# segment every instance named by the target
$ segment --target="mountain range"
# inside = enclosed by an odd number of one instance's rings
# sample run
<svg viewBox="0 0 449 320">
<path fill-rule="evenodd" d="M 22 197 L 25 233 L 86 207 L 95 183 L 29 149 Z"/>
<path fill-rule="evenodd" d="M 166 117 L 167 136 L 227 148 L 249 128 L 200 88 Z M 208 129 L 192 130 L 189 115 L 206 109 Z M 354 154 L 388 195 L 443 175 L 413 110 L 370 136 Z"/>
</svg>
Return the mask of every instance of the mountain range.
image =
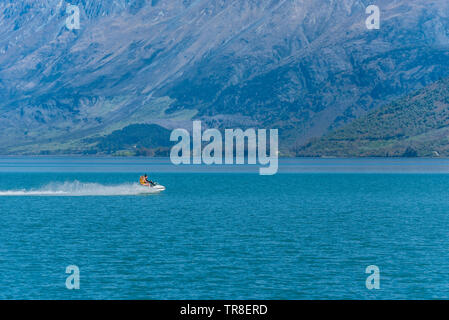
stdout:
<svg viewBox="0 0 449 320">
<path fill-rule="evenodd" d="M 373 1 L 359 0 L 91 0 L 0 0 L 0 154 L 66 154 L 70 153 L 157 154 L 154 150 L 168 147 L 164 140 L 171 129 L 180 127 L 191 128 L 193 118 L 202 120 L 205 126 L 220 128 L 279 128 L 281 152 L 286 155 L 328 154 L 319 149 L 318 138 L 329 139 L 329 132 L 339 132 L 359 119 L 363 119 L 401 99 L 408 103 L 406 96 L 422 89 L 432 91 L 439 80 L 449 77 L 449 2 L 445 0 L 377 0 L 376 4 L 381 10 L 380 30 L 368 30 L 365 23 L 368 16 L 365 10 Z M 69 30 L 66 25 L 68 4 L 80 7 L 80 29 Z M 361 154 L 403 153 L 402 148 L 355 153 Z M 110 144 L 111 139 L 124 142 Z"/>
<path fill-rule="evenodd" d="M 297 150 L 297 156 L 316 156 L 321 157 L 325 156 L 342 157 L 397 157 L 401 156 L 410 157 L 449 157 L 449 79 L 444 79 L 415 92 L 386 106 L 376 110 L 344 127 L 326 135 L 321 138 L 314 139 Z"/>
</svg>

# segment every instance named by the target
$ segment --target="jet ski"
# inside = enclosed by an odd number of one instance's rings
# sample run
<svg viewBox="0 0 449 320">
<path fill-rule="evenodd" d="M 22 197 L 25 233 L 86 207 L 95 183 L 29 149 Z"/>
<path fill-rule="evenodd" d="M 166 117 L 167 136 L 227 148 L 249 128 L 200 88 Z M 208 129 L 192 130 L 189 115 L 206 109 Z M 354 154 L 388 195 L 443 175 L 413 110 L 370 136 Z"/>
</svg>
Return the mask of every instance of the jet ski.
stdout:
<svg viewBox="0 0 449 320">
<path fill-rule="evenodd" d="M 150 185 L 149 188 L 150 190 L 159 191 L 159 192 L 164 191 L 166 190 L 165 186 L 163 186 L 157 183 L 157 182 L 155 183 L 153 184 L 155 185 Z"/>
<path fill-rule="evenodd" d="M 166 190 L 165 186 L 163 186 L 157 183 L 152 184 L 154 185 L 141 185 L 142 190 L 142 194 L 153 193 L 158 193 Z"/>
</svg>

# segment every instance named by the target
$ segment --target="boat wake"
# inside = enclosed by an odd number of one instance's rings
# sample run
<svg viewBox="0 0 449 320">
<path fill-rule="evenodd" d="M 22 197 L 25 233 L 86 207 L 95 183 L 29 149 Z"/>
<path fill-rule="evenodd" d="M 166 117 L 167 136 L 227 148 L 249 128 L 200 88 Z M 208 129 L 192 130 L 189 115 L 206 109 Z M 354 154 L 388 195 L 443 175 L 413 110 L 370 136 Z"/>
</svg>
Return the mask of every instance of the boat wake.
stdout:
<svg viewBox="0 0 449 320">
<path fill-rule="evenodd" d="M 51 183 L 41 188 L 37 189 L 7 190 L 0 190 L 0 196 L 122 196 L 146 194 L 158 193 L 159 192 L 141 186 L 137 184 L 104 185 L 96 183 L 84 183 L 77 181 L 72 182 L 56 183 Z"/>
</svg>

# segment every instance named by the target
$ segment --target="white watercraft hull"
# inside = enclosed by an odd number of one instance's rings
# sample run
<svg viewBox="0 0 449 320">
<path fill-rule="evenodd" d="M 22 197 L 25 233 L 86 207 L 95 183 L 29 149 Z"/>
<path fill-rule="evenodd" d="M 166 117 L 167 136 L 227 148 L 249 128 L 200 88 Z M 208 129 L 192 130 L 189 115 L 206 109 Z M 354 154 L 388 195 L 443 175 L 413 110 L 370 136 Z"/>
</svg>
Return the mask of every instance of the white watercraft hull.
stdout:
<svg viewBox="0 0 449 320">
<path fill-rule="evenodd" d="M 164 186 L 160 185 L 156 185 L 154 186 L 150 186 L 149 188 L 150 190 L 159 191 L 164 191 L 167 189 Z"/>
<path fill-rule="evenodd" d="M 156 184 L 158 185 L 150 186 L 142 186 L 142 192 L 140 193 L 145 194 L 158 193 L 166 190 L 166 188 L 164 186 L 160 185 Z"/>
</svg>

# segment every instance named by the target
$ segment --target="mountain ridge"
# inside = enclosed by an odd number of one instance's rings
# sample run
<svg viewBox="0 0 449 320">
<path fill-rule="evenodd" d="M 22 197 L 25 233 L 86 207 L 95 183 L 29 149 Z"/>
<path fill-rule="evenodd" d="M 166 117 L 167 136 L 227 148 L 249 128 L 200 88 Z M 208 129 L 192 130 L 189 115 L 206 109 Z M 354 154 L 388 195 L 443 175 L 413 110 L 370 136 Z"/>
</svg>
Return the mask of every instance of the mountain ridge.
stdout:
<svg viewBox="0 0 449 320">
<path fill-rule="evenodd" d="M 344 127 L 320 138 L 311 141 L 297 151 L 296 156 L 326 157 L 330 156 L 339 157 L 449 157 L 449 77 L 430 85 L 384 107 L 374 111 Z"/>
<path fill-rule="evenodd" d="M 28 146 L 37 153 L 40 145 L 53 141 L 69 142 L 83 148 L 82 139 L 99 139 L 135 123 L 159 124 L 169 130 L 178 127 L 190 128 L 192 119 L 200 119 L 209 127 L 245 127 L 280 128 L 282 152 L 289 154 L 313 137 L 318 137 L 404 95 L 449 75 L 449 4 L 444 0 L 378 1 L 382 11 L 381 30 L 366 30 L 365 23 L 368 1 L 354 0 L 244 1 L 127 1 L 70 1 L 74 5 L 79 5 L 81 13 L 81 29 L 69 31 L 65 26 L 67 1 L 9 1 L 0 2 L 0 152 L 6 154 L 17 152 L 17 146 Z"/>
</svg>

